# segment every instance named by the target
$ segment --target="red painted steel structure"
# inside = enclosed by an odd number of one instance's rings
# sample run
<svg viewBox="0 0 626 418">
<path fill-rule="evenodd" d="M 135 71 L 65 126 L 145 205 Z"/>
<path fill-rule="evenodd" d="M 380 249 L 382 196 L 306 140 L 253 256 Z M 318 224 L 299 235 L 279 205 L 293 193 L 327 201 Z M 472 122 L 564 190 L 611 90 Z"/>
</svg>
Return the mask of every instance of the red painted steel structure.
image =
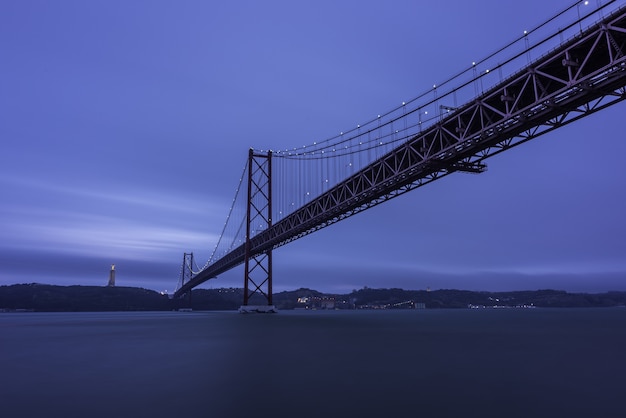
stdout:
<svg viewBox="0 0 626 418">
<path fill-rule="evenodd" d="M 244 261 L 244 295 L 243 306 L 248 305 L 252 296 L 257 292 L 263 296 L 268 305 L 272 305 L 272 246 L 261 252 L 254 252 L 251 237 L 253 223 L 258 222 L 266 225 L 267 230 L 272 229 L 272 190 L 271 186 L 272 166 L 272 154 L 270 150 L 265 154 L 259 154 L 250 149 L 248 160 L 248 182 L 247 195 L 246 234 Z"/>
<path fill-rule="evenodd" d="M 457 171 L 480 172 L 485 170 L 484 160 L 626 99 L 626 11 L 621 8 L 464 105 L 453 110 L 438 122 L 319 196 L 207 267 L 176 292 L 174 296 L 180 296 L 190 289 L 254 257 L 330 225 L 362 211 Z"/>
<path fill-rule="evenodd" d="M 192 251 L 191 253 L 184 253 L 183 258 L 183 263 L 181 269 L 180 277 L 181 287 L 185 287 L 185 282 L 189 283 L 192 280 L 193 276 L 194 256 Z M 192 294 L 191 289 L 185 294 L 186 303 L 188 308 L 191 308 L 192 302 Z"/>
</svg>

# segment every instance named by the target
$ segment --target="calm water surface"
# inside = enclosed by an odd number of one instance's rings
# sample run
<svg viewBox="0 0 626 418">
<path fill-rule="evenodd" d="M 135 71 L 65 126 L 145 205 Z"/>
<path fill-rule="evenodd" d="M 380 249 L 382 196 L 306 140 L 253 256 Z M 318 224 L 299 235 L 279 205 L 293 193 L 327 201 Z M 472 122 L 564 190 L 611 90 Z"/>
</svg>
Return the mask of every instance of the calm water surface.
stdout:
<svg viewBox="0 0 626 418">
<path fill-rule="evenodd" d="M 553 309 L 365 311 L 285 311 L 272 315 L 242 315 L 235 312 L 63 313 L 0 313 L 0 417 L 237 417 L 253 414 L 265 417 L 387 417 L 404 416 L 445 417 L 626 417 L 626 308 L 607 309 Z"/>
</svg>

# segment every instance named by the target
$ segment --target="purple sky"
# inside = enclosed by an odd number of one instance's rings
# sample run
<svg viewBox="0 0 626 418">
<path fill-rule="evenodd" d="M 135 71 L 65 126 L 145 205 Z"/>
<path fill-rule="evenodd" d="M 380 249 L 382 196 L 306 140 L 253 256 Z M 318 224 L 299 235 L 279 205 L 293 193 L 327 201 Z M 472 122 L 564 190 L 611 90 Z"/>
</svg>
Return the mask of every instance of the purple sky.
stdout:
<svg viewBox="0 0 626 418">
<path fill-rule="evenodd" d="M 174 291 L 184 252 L 193 251 L 200 266 L 206 261 L 223 226 L 249 148 L 292 148 L 330 137 L 414 97 L 490 53 L 573 2 L 528 0 L 515 5 L 498 0 L 466 1 L 223 1 L 28 1 L 0 2 L 0 193 L 0 285 L 33 282 L 57 284 L 106 285 L 111 262 L 117 265 L 117 284 Z M 305 287 L 331 292 L 345 292 L 362 287 L 451 288 L 494 291 L 547 288 L 581 291 L 626 290 L 626 175 L 625 104 L 617 105 L 486 161 L 489 171 L 480 175 L 455 174 L 274 251 L 275 291 Z M 242 267 L 206 283 L 204 287 L 243 287 Z"/>
</svg>

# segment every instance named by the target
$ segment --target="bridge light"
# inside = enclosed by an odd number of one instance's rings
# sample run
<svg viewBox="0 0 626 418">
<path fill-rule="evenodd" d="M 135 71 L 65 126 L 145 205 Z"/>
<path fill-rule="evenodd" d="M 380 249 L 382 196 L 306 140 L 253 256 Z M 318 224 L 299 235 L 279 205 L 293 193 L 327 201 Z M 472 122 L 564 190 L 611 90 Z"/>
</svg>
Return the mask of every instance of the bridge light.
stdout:
<svg viewBox="0 0 626 418">
<path fill-rule="evenodd" d="M 473 60 L 472 65 L 473 66 L 477 65 L 476 64 Z"/>
</svg>

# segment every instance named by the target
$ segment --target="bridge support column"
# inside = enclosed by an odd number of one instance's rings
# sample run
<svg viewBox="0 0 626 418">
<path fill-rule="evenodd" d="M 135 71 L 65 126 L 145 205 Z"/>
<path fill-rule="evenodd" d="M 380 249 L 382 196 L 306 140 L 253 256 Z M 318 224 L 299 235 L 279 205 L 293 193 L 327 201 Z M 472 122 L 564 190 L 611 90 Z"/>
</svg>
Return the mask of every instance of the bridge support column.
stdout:
<svg viewBox="0 0 626 418">
<path fill-rule="evenodd" d="M 194 257 L 193 253 L 184 253 L 182 266 L 181 271 L 181 287 L 187 282 L 191 281 L 193 277 L 193 272 L 192 268 L 194 264 Z M 192 310 L 192 288 L 184 295 L 183 306 L 178 307 L 179 310 Z"/>
<path fill-rule="evenodd" d="M 251 237 L 264 230 L 271 228 L 272 224 L 272 215 L 271 160 L 272 154 L 270 150 L 265 154 L 256 153 L 250 148 L 248 163 L 248 177 L 247 202 L 245 255 L 244 262 L 244 297 L 243 304 L 240 308 L 240 312 L 244 313 L 253 312 L 276 312 L 272 299 L 272 249 L 261 252 L 256 252 Z"/>
</svg>

